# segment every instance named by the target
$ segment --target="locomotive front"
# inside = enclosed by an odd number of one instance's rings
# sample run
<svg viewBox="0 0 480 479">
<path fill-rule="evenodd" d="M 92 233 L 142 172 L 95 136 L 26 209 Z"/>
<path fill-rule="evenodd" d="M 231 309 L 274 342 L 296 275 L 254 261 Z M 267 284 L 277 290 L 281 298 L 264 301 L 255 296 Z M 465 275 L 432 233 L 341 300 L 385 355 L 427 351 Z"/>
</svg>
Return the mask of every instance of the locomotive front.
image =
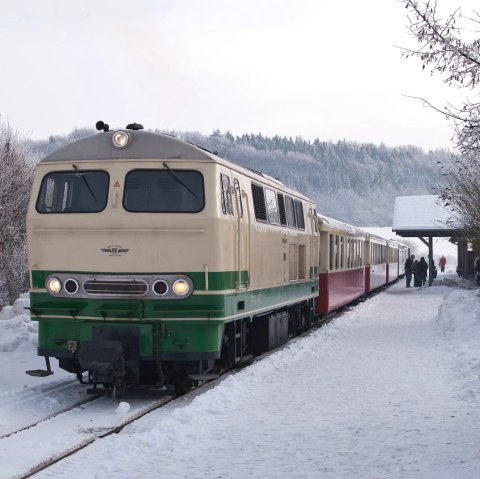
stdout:
<svg viewBox="0 0 480 479">
<path fill-rule="evenodd" d="M 183 384 L 185 374 L 200 374 L 210 371 L 214 360 L 220 358 L 227 305 L 224 296 L 214 292 L 227 289 L 225 271 L 235 270 L 230 244 L 224 238 L 231 226 L 218 222 L 218 164 L 213 154 L 170 136 L 143 131 L 135 123 L 132 129 L 104 132 L 75 142 L 47 156 L 37 167 L 27 218 L 27 231 L 29 248 L 30 294 L 32 319 L 39 321 L 38 354 L 46 358 L 46 370 L 28 371 L 33 375 L 41 376 L 51 374 L 49 358 L 57 358 L 61 368 L 76 374 L 80 380 L 115 390 L 134 385 L 150 385 Z M 209 269 L 216 272 L 216 284 L 209 283 Z"/>
</svg>

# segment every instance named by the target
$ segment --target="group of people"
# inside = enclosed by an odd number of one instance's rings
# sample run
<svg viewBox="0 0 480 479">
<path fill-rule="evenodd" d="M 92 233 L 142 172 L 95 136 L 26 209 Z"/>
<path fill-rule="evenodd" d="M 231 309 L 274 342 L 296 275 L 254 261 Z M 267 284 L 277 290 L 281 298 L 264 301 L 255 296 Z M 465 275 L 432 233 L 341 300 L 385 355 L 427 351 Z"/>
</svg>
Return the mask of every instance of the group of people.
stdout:
<svg viewBox="0 0 480 479">
<path fill-rule="evenodd" d="M 405 261 L 405 266 L 406 286 L 407 288 L 411 287 L 412 275 L 414 279 L 414 287 L 419 287 L 425 285 L 427 277 L 428 265 L 424 257 L 421 257 L 420 261 L 416 260 L 414 255 L 412 255 Z"/>
<path fill-rule="evenodd" d="M 411 287 L 412 275 L 414 279 L 413 287 L 420 287 L 425 285 L 427 280 L 428 264 L 423 256 L 419 261 L 415 259 L 415 255 L 411 255 L 405 262 L 405 266 L 406 286 L 407 288 Z M 441 272 L 445 272 L 446 259 L 443 254 L 439 261 Z M 437 269 L 433 263 L 433 271 L 432 276 L 434 279 L 437 275 Z"/>
</svg>

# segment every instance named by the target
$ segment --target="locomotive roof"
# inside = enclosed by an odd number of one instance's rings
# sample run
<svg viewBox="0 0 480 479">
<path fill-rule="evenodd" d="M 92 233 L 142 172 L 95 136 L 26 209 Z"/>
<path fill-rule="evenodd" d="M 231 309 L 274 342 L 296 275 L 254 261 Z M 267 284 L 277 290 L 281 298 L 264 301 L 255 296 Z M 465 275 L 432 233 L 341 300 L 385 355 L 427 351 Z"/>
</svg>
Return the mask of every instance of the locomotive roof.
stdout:
<svg viewBox="0 0 480 479">
<path fill-rule="evenodd" d="M 116 160 L 120 159 L 133 160 L 206 160 L 229 163 L 240 169 L 252 176 L 259 176 L 295 196 L 309 200 L 306 196 L 283 185 L 281 181 L 257 171 L 237 164 L 222 158 L 216 154 L 198 146 L 167 134 L 142 130 L 128 130 L 121 130 L 126 131 L 130 137 L 129 143 L 125 148 L 119 149 L 113 145 L 112 137 L 118 130 L 98 133 L 75 141 L 55 151 L 43 158 L 40 162 L 63 162 L 97 160 Z"/>
<path fill-rule="evenodd" d="M 212 160 L 216 157 L 211 153 L 199 147 L 169 135 L 139 130 L 126 130 L 130 137 L 130 143 L 123 149 L 114 148 L 112 137 L 115 131 L 99 133 L 80 139 L 53 152 L 40 161 L 42 162 L 120 159 L 170 159 L 201 160 Z"/>
</svg>

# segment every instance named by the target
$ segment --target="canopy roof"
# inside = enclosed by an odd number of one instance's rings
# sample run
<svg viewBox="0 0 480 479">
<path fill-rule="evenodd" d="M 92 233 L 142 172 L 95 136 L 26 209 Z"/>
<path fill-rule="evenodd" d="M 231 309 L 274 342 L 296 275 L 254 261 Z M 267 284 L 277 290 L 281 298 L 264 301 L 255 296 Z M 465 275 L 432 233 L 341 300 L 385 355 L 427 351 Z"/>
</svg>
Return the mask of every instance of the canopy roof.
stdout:
<svg viewBox="0 0 480 479">
<path fill-rule="evenodd" d="M 452 211 L 442 205 L 440 198 L 436 195 L 422 195 L 420 196 L 404 196 L 396 197 L 394 206 L 393 225 L 392 230 L 402 237 L 431 236 L 449 237 L 462 236 L 462 231 L 458 222 L 453 215 Z"/>
</svg>

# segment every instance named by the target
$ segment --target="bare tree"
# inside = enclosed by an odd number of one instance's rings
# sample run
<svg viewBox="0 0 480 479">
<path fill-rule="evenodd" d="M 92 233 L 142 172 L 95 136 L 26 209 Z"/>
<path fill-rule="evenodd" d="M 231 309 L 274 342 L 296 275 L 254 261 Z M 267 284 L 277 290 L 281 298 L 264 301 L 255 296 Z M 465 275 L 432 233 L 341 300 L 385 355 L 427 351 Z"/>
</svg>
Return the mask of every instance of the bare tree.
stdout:
<svg viewBox="0 0 480 479">
<path fill-rule="evenodd" d="M 438 8 L 437 1 L 399 0 L 408 9 L 408 22 L 407 27 L 410 34 L 421 46 L 417 49 L 404 49 L 405 58 L 416 57 L 422 60 L 422 69 L 430 69 L 432 74 L 440 74 L 446 83 L 470 90 L 475 101 L 465 100 L 462 105 L 455 106 L 449 105 L 442 109 L 436 107 L 423 98 L 422 101 L 443 114 L 453 121 L 454 134 L 453 139 L 458 155 L 452 157 L 451 161 L 443 164 L 445 183 L 436 190 L 446 204 L 453 207 L 467 234 L 471 238 L 480 237 L 480 136 L 480 104 L 476 91 L 480 81 L 480 41 L 479 37 L 480 15 L 474 11 L 464 15 L 459 7 L 442 20 Z"/>
<path fill-rule="evenodd" d="M 28 291 L 28 277 L 26 231 L 26 215 L 33 176 L 34 164 L 33 155 L 25 149 L 25 142 L 20 139 L 18 134 L 7 124 L 0 120 L 0 306 L 10 304 L 23 292 Z"/>
</svg>

